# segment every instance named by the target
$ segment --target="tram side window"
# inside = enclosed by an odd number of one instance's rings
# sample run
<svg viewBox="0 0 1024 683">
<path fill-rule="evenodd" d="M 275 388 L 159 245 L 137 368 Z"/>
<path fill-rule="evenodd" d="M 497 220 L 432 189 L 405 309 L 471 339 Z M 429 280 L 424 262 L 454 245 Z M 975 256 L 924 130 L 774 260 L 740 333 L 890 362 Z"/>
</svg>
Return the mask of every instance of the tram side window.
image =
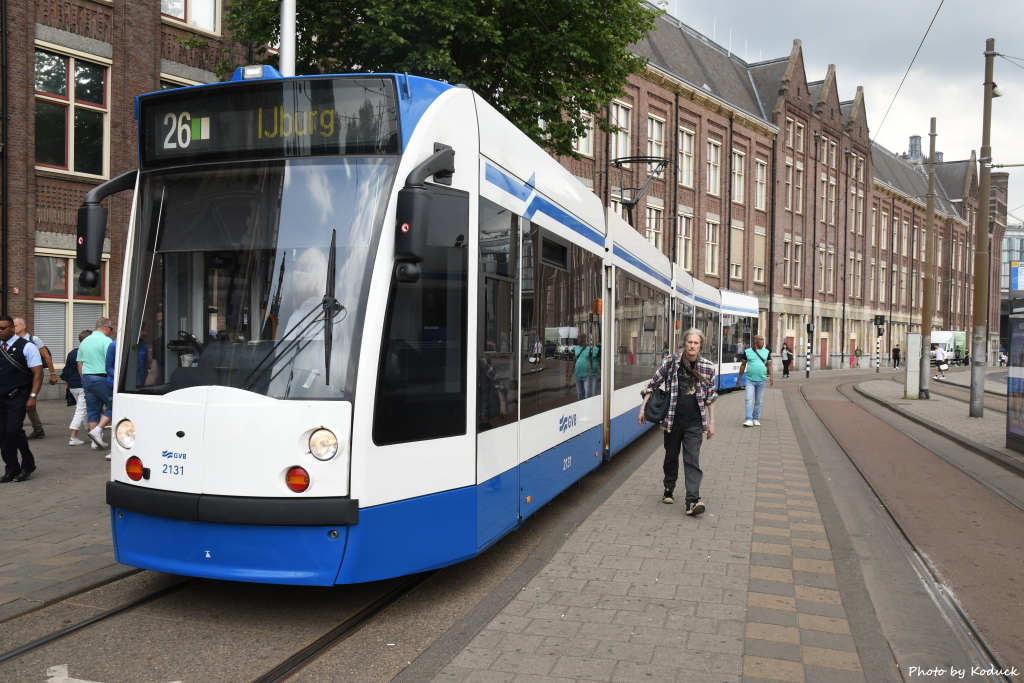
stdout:
<svg viewBox="0 0 1024 683">
<path fill-rule="evenodd" d="M 617 270 L 615 320 L 615 388 L 619 389 L 648 381 L 660 365 L 665 355 L 671 352 L 669 348 L 667 294 L 649 286 Z"/>
<path fill-rule="evenodd" d="M 711 361 L 717 366 L 720 362 L 721 337 L 718 333 L 722 316 L 717 312 L 698 306 L 695 311 L 694 326 L 704 334 L 704 344 L 700 355 Z"/>
<path fill-rule="evenodd" d="M 750 318 L 735 316 L 724 313 L 722 317 L 723 337 L 723 362 L 733 361 L 742 362 L 745 358 L 744 353 L 746 349 L 751 347 L 753 331 L 750 326 Z"/>
<path fill-rule="evenodd" d="M 594 348 L 593 359 L 587 356 L 587 369 L 595 379 L 582 385 L 588 396 L 601 394 L 600 369 L 604 354 L 600 315 L 594 312 L 594 301 L 601 297 L 602 267 L 600 257 L 581 247 L 558 239 L 531 223 L 523 240 L 522 253 L 523 273 L 522 278 L 521 331 L 523 364 L 520 400 L 522 419 L 581 400 L 575 374 L 575 350 L 583 334 Z"/>
<path fill-rule="evenodd" d="M 481 432 L 516 421 L 518 414 L 518 360 L 515 316 L 516 276 L 518 272 L 518 248 L 519 216 L 481 197 L 479 214 L 480 288 L 476 360 L 476 417 L 477 431 Z"/>
<path fill-rule="evenodd" d="M 373 439 L 378 446 L 466 434 L 466 377 L 467 341 L 468 197 L 465 193 L 432 186 L 433 197 L 427 245 L 419 279 L 416 283 L 401 283 L 392 278 L 376 392 Z"/>
</svg>

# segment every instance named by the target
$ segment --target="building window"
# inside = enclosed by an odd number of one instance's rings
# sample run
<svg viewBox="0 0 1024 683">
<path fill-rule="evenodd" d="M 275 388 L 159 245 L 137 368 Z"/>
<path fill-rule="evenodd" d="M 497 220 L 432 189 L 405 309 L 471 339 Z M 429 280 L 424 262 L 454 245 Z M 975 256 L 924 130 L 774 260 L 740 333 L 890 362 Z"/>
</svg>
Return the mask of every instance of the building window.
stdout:
<svg viewBox="0 0 1024 683">
<path fill-rule="evenodd" d="M 908 249 L 908 241 L 909 225 L 908 221 L 904 220 L 902 225 L 901 240 L 902 247 L 901 254 L 905 256 L 909 256 Z"/>
<path fill-rule="evenodd" d="M 35 54 L 35 162 L 37 166 L 99 176 L 106 176 L 108 133 L 107 67 L 87 60 L 38 49 Z"/>
<path fill-rule="evenodd" d="M 573 150 L 584 156 L 593 156 L 592 144 L 593 118 L 590 114 L 583 114 L 585 129 L 584 133 L 574 141 Z"/>
<path fill-rule="evenodd" d="M 743 279 L 744 247 L 744 228 L 733 225 L 731 229 L 730 251 L 730 278 L 735 279 Z"/>
<path fill-rule="evenodd" d="M 745 170 L 744 172 L 745 157 L 744 153 L 733 150 L 732 155 L 732 200 L 734 203 L 743 204 L 745 191 Z"/>
<path fill-rule="evenodd" d="M 647 156 L 654 157 L 664 158 L 664 136 L 665 124 L 662 120 L 649 115 L 647 125 L 648 131 L 647 152 Z M 653 165 L 648 165 L 648 173 L 653 173 L 655 169 Z"/>
<path fill-rule="evenodd" d="M 875 260 L 872 258 L 869 271 L 869 302 L 874 301 L 875 295 L 875 277 L 876 279 L 875 271 L 876 267 Z"/>
<path fill-rule="evenodd" d="M 829 146 L 829 166 L 832 168 L 836 168 L 837 162 L 837 143 L 834 141 L 830 141 Z"/>
<path fill-rule="evenodd" d="M 719 224 L 712 221 L 707 221 L 705 235 L 705 274 L 718 275 L 718 240 Z"/>
<path fill-rule="evenodd" d="M 827 219 L 827 193 L 828 181 L 827 176 L 822 175 L 820 182 L 820 204 L 821 210 L 820 221 L 824 223 Z"/>
<path fill-rule="evenodd" d="M 792 249 L 792 242 L 788 239 L 784 241 L 783 260 L 783 285 L 791 285 L 791 271 Z"/>
<path fill-rule="evenodd" d="M 791 163 L 787 162 L 785 169 L 785 180 L 784 203 L 785 210 L 791 210 L 793 203 L 793 166 Z"/>
<path fill-rule="evenodd" d="M 646 223 L 646 239 L 660 251 L 662 247 L 662 226 L 661 222 L 662 216 L 662 210 L 658 208 L 647 206 L 645 211 Z"/>
<path fill-rule="evenodd" d="M 790 118 L 786 118 L 785 135 L 785 143 L 786 147 L 791 148 L 793 147 L 794 137 L 793 139 L 794 127 L 794 121 Z"/>
<path fill-rule="evenodd" d="M 831 178 L 829 180 L 829 189 L 828 202 L 829 208 L 828 221 L 829 225 L 835 225 L 836 221 L 836 186 L 835 179 Z"/>
<path fill-rule="evenodd" d="M 870 236 L 871 241 L 870 243 L 872 247 L 876 246 L 877 217 L 877 209 L 872 206 L 871 213 Z"/>
<path fill-rule="evenodd" d="M 888 250 L 888 224 L 889 216 L 887 212 L 882 212 L 881 216 L 880 231 L 880 246 L 882 250 Z"/>
<path fill-rule="evenodd" d="M 817 274 L 817 291 L 823 293 L 825 290 L 825 251 L 822 247 L 818 249 Z"/>
<path fill-rule="evenodd" d="M 804 184 L 804 170 L 800 164 L 798 163 L 795 169 L 795 185 L 794 208 L 796 213 L 802 214 L 803 210 L 804 198 L 803 190 Z"/>
<path fill-rule="evenodd" d="M 79 281 L 80 270 L 77 266 L 73 255 L 36 254 L 35 259 L 34 324 L 33 333 L 40 337 L 48 348 L 56 365 L 61 365 L 69 351 L 77 346 L 79 332 L 94 330 L 97 319 L 105 314 L 105 302 L 103 284 L 105 280 L 105 262 L 99 273 L 99 284 L 93 288 L 86 288 Z"/>
<path fill-rule="evenodd" d="M 677 165 L 678 171 L 678 183 L 686 187 L 693 187 L 694 157 L 694 146 L 695 136 L 693 132 L 680 128 L 679 130 L 678 155 Z"/>
<path fill-rule="evenodd" d="M 613 133 L 612 150 L 613 158 L 618 158 L 630 156 L 630 121 L 631 109 L 627 106 L 619 102 L 613 102 L 611 105 L 611 123 L 619 128 L 618 132 Z"/>
<path fill-rule="evenodd" d="M 793 251 L 793 278 L 792 283 L 794 288 L 801 288 L 803 275 L 802 270 L 802 243 L 798 242 L 794 244 Z"/>
<path fill-rule="evenodd" d="M 681 214 L 677 216 L 677 259 L 679 266 L 688 271 L 692 271 L 692 231 L 693 217 L 689 215 Z"/>
<path fill-rule="evenodd" d="M 826 275 L 827 279 L 827 292 L 832 293 L 834 292 L 835 276 L 835 253 L 830 251 L 827 255 Z"/>
<path fill-rule="evenodd" d="M 755 166 L 755 208 L 761 210 L 766 210 L 767 167 L 767 163 L 757 159 Z"/>
<path fill-rule="evenodd" d="M 795 136 L 795 145 L 797 152 L 802 153 L 804 149 L 804 125 L 800 123 L 796 123 Z"/>
<path fill-rule="evenodd" d="M 720 143 L 712 140 L 708 140 L 707 145 L 707 193 L 716 196 L 720 196 L 720 155 L 721 147 Z"/>
<path fill-rule="evenodd" d="M 766 249 L 766 235 L 759 233 L 755 228 L 754 244 L 753 280 L 763 284 L 764 280 Z"/>
<path fill-rule="evenodd" d="M 886 285 L 887 279 L 886 275 L 887 271 L 887 263 L 883 261 L 879 263 L 878 274 L 878 302 L 883 304 L 886 300 Z"/>
<path fill-rule="evenodd" d="M 218 0 L 161 0 L 161 13 L 167 17 L 182 22 L 199 29 L 211 32 L 217 32 Z"/>
</svg>

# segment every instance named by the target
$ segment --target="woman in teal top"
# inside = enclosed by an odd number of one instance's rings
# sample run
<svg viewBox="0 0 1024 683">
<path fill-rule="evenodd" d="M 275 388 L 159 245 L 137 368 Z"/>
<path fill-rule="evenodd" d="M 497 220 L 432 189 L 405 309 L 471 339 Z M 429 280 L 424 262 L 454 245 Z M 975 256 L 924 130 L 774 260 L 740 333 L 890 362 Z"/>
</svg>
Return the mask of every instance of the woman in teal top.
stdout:
<svg viewBox="0 0 1024 683">
<path fill-rule="evenodd" d="M 575 365 L 574 370 L 579 401 L 596 395 L 599 369 L 600 348 L 587 344 L 587 338 L 585 333 L 579 333 L 578 344 L 574 350 Z"/>
<path fill-rule="evenodd" d="M 744 427 L 760 426 L 760 419 L 765 387 L 773 384 L 773 375 L 770 352 L 765 346 L 764 336 L 756 335 L 753 341 L 753 348 L 746 349 L 744 353 L 745 357 L 740 367 L 739 376 L 741 380 L 746 371 L 747 379 L 745 386 L 746 397 Z"/>
</svg>

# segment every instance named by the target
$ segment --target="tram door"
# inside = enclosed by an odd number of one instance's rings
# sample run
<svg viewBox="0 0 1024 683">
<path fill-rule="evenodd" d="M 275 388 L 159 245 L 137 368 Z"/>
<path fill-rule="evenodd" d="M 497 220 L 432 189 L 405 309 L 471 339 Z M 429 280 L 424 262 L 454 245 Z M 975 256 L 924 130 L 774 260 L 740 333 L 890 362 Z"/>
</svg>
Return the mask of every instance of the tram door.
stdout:
<svg viewBox="0 0 1024 683">
<path fill-rule="evenodd" d="M 478 510 L 478 544 L 481 548 L 499 534 L 518 524 L 519 478 L 518 456 L 519 448 L 518 434 L 521 344 L 518 319 L 519 217 L 481 197 L 480 205 L 479 238 L 478 332 L 476 343 L 476 407 Z"/>
</svg>

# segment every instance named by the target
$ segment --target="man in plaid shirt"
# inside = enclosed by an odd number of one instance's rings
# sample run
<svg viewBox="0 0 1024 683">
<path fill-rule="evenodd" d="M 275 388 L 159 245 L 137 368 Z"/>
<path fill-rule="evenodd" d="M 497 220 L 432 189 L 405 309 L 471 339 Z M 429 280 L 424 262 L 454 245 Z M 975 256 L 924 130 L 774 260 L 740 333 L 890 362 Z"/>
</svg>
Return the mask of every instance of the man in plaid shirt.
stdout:
<svg viewBox="0 0 1024 683">
<path fill-rule="evenodd" d="M 638 420 L 641 425 L 646 425 L 644 409 L 652 391 L 664 383 L 669 395 L 669 407 L 663 425 L 665 446 L 663 503 L 674 503 L 674 489 L 678 476 L 678 464 L 680 448 L 683 452 L 684 476 L 686 492 L 686 514 L 693 516 L 702 514 L 706 507 L 700 500 L 699 489 L 702 478 L 699 460 L 703 434 L 710 440 L 715 433 L 714 404 L 718 397 L 715 387 L 715 365 L 699 355 L 703 345 L 703 334 L 693 327 L 684 334 L 684 355 L 667 357 L 642 393 L 644 397 Z"/>
</svg>

